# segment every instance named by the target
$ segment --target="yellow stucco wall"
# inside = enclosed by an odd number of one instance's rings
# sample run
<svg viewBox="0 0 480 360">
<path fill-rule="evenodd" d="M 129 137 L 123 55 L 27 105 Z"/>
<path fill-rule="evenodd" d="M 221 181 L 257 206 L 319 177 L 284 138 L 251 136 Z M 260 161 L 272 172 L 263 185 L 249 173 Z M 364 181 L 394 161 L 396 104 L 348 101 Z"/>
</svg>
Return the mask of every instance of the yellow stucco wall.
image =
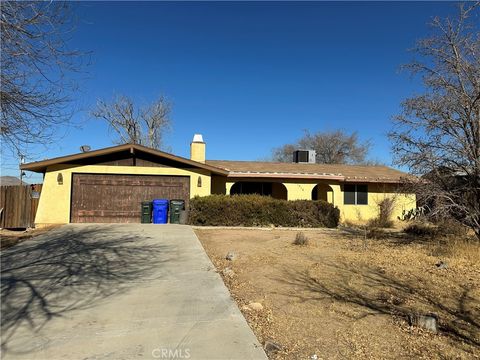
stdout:
<svg viewBox="0 0 480 360">
<path fill-rule="evenodd" d="M 394 208 L 391 220 L 395 220 L 401 215 L 403 210 L 408 210 L 416 207 L 416 198 L 415 194 L 405 194 L 399 193 L 395 184 L 386 184 L 368 183 L 368 205 L 345 205 L 344 200 L 343 185 L 339 182 L 333 182 L 310 180 L 297 181 L 293 180 L 288 181 L 279 179 L 268 179 L 267 182 L 281 182 L 287 189 L 288 200 L 311 200 L 314 187 L 318 184 L 328 185 L 331 189 L 327 194 L 327 200 L 340 209 L 341 221 L 345 221 L 362 223 L 374 218 L 378 215 L 380 201 L 386 198 L 394 198 Z M 236 181 L 260 181 L 257 179 L 244 179 L 228 178 L 226 182 L 222 182 L 219 186 L 215 184 L 216 180 L 214 179 L 213 187 L 218 191 L 225 189 L 224 194 L 229 194 L 231 188 Z"/>
<path fill-rule="evenodd" d="M 343 191 L 340 193 L 339 200 L 343 206 L 339 206 L 342 221 L 348 221 L 352 222 L 363 223 L 379 215 L 379 203 L 386 198 L 390 198 L 394 200 L 394 208 L 392 214 L 392 220 L 396 220 L 397 216 L 401 216 L 403 210 L 409 210 L 416 207 L 416 198 L 415 194 L 403 194 L 397 191 L 397 186 L 391 184 L 382 184 L 370 183 L 368 186 L 368 205 L 343 205 Z"/>
<path fill-rule="evenodd" d="M 244 179 L 227 178 L 222 176 L 211 176 L 210 172 L 202 169 L 186 169 L 167 167 L 143 167 L 92 165 L 79 166 L 73 165 L 57 165 L 48 168 L 44 178 L 44 182 L 35 221 L 38 224 L 53 224 L 66 223 L 70 222 L 71 187 L 72 173 L 126 174 L 139 175 L 174 175 L 190 177 L 190 196 L 206 196 L 212 194 L 230 194 L 230 189 L 236 181 L 249 181 Z M 369 183 L 368 188 L 368 205 L 344 205 L 343 185 L 339 182 L 296 180 L 268 179 L 271 182 L 278 183 L 277 187 L 283 184 L 287 190 L 287 200 L 312 200 L 312 191 L 317 184 L 323 184 L 325 190 L 327 185 L 331 188 L 327 195 L 328 201 L 340 209 L 341 221 L 364 222 L 378 215 L 378 205 L 381 200 L 387 197 L 395 199 L 395 206 L 393 214 L 393 220 L 400 216 L 403 210 L 408 210 L 416 207 L 416 199 L 414 194 L 404 194 L 398 193 L 395 185 Z M 56 178 L 60 172 L 63 177 L 63 184 L 59 185 Z M 198 187 L 198 177 L 202 177 L 201 187 Z M 258 181 L 258 179 L 250 179 L 250 181 Z"/>
<path fill-rule="evenodd" d="M 199 196 L 206 196 L 210 194 L 211 190 L 211 177 L 209 171 L 198 169 L 185 169 L 166 167 L 145 167 L 90 165 L 83 166 L 69 165 L 56 165 L 48 168 L 45 176 L 36 216 L 35 224 L 61 224 L 70 222 L 71 187 L 72 173 L 90 173 L 113 174 L 152 175 L 167 175 L 190 176 L 190 197 Z M 63 178 L 63 185 L 57 184 L 57 177 L 60 172 Z M 198 187 L 198 178 L 201 177 L 201 187 Z"/>
<path fill-rule="evenodd" d="M 205 163 L 206 157 L 206 144 L 202 142 L 192 142 L 190 146 L 190 159 L 198 162 Z"/>
</svg>

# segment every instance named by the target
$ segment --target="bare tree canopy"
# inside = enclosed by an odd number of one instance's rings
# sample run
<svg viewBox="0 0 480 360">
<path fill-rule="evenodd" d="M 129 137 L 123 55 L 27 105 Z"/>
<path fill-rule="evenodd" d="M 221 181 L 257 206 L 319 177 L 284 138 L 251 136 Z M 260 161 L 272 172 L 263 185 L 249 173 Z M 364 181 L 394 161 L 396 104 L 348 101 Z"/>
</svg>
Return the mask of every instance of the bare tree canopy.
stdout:
<svg viewBox="0 0 480 360">
<path fill-rule="evenodd" d="M 25 1 L 0 1 L 1 56 L 1 84 L 0 88 L 1 120 L 0 131 L 2 142 L 18 152 L 28 144 L 46 144 L 52 141 L 52 137 L 59 125 L 64 125 L 70 118 L 71 113 L 67 107 L 71 99 L 69 95 L 76 85 L 69 75 L 82 69 L 82 53 L 67 49 L 68 35 L 72 30 L 71 15 L 65 2 Z"/>
<path fill-rule="evenodd" d="M 428 183 L 417 183 L 417 193 L 423 203 L 433 204 L 432 215 L 452 215 L 473 229 L 480 238 L 480 53 L 479 10 L 478 4 L 459 5 L 459 14 L 454 18 L 434 18 L 431 24 L 433 31 L 432 36 L 419 41 L 413 50 L 419 59 L 405 66 L 413 75 L 420 75 L 424 86 L 424 93 L 407 99 L 402 104 L 402 113 L 394 118 L 394 127 L 390 134 L 397 163 L 409 167 L 414 174 L 419 175 L 427 174 Z"/>
<path fill-rule="evenodd" d="M 162 145 L 162 137 L 165 132 L 170 126 L 170 114 L 172 106 L 170 102 L 163 96 L 159 96 L 156 100 L 147 106 L 137 106 L 131 98 L 124 96 L 118 96 L 110 102 L 106 102 L 102 100 L 98 101 L 96 108 L 92 112 L 92 116 L 105 121 L 117 136 L 116 143 L 130 143 L 143 145 L 159 149 Z"/>
<path fill-rule="evenodd" d="M 361 142 L 358 138 L 357 131 L 350 134 L 340 130 L 329 132 L 323 132 L 311 133 L 306 130 L 303 137 L 293 144 L 287 144 L 273 150 L 273 160 L 283 162 L 292 162 L 293 151 L 299 149 L 310 149 L 316 151 L 316 162 L 327 164 L 353 164 L 364 163 L 370 147 L 369 142 Z"/>
</svg>

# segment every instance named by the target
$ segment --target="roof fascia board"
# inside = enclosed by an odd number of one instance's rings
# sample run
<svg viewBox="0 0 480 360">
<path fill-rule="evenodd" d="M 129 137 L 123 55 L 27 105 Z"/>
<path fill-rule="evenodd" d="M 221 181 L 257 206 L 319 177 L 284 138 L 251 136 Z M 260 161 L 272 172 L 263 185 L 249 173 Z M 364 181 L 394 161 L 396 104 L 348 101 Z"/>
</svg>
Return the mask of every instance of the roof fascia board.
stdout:
<svg viewBox="0 0 480 360">
<path fill-rule="evenodd" d="M 230 172 L 227 176 L 229 178 L 281 178 L 286 179 L 284 178 L 293 179 L 326 179 L 343 181 L 346 177 L 337 175 L 309 174 L 304 174 L 282 173 L 246 173 L 234 172 Z"/>
<path fill-rule="evenodd" d="M 320 179 L 342 181 L 346 183 L 388 183 L 397 184 L 402 183 L 402 179 L 368 179 L 358 178 L 356 179 L 338 175 L 304 174 L 278 173 L 250 173 L 230 172 L 227 176 L 227 178 L 256 178 L 260 179 L 265 178 L 290 179 Z"/>
<path fill-rule="evenodd" d="M 81 153 L 28 163 L 20 165 L 20 170 L 28 170 L 40 172 L 45 168 L 49 166 L 63 163 L 67 164 L 69 161 L 73 161 L 110 154 L 123 151 L 129 151 L 134 154 L 135 150 L 140 152 L 144 152 L 152 155 L 162 157 L 188 165 L 211 171 L 218 174 L 227 175 L 228 171 L 214 166 L 201 163 L 178 156 L 153 149 L 148 148 L 140 145 L 125 144 L 117 146 Z"/>
</svg>

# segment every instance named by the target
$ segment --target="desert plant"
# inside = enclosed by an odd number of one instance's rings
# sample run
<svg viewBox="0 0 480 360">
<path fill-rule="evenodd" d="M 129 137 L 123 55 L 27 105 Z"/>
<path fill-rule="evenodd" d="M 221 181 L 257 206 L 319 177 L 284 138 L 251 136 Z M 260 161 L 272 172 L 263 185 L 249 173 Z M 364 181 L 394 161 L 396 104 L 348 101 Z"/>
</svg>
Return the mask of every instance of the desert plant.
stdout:
<svg viewBox="0 0 480 360">
<path fill-rule="evenodd" d="M 302 232 L 297 232 L 299 233 L 296 233 L 295 239 L 293 242 L 294 245 L 299 245 L 304 246 L 309 244 L 309 240 L 307 236 Z"/>
<path fill-rule="evenodd" d="M 417 220 L 425 216 L 426 209 L 427 208 L 423 206 L 414 209 L 406 210 L 402 210 L 402 214 L 401 216 L 397 216 L 397 219 L 403 221 Z"/>
</svg>

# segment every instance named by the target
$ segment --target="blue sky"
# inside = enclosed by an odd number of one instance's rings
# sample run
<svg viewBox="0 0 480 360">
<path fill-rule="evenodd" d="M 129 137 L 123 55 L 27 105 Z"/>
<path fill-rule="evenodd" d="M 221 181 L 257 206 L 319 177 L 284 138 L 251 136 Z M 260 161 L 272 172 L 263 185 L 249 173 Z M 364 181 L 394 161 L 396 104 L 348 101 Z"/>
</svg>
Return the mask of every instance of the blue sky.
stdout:
<svg viewBox="0 0 480 360">
<path fill-rule="evenodd" d="M 413 56 L 406 51 L 420 38 L 428 34 L 427 22 L 435 15 L 443 16 L 456 10 L 452 3 L 438 2 L 371 2 L 340 2 L 336 3 L 316 2 L 295 3 L 291 2 L 197 2 L 193 3 L 137 2 L 79 2 L 74 5 L 78 26 L 69 46 L 92 52 L 92 63 L 76 97 L 74 118 L 78 126 L 70 129 L 63 139 L 46 150 L 38 149 L 27 161 L 75 153 L 83 143 L 95 149 L 112 145 L 113 138 L 103 123 L 90 117 L 88 111 L 99 98 L 110 99 L 116 94 L 128 95 L 146 104 L 160 94 L 166 95 L 174 104 L 172 116 L 173 129 L 165 138 L 166 144 L 174 154 L 189 157 L 189 142 L 194 133 L 202 133 L 207 144 L 207 159 L 255 160 L 267 158 L 274 147 L 294 141 L 302 135 L 303 129 L 314 131 L 341 129 L 358 132 L 362 139 L 373 141 L 371 157 L 391 164 L 390 146 L 386 134 L 390 128 L 392 116 L 398 113 L 401 100 L 421 90 L 419 82 L 398 71 L 401 64 L 409 61 Z M 13 159 L 2 156 L 2 175 L 18 175 Z M 38 175 L 26 180 L 38 182 Z"/>
</svg>

